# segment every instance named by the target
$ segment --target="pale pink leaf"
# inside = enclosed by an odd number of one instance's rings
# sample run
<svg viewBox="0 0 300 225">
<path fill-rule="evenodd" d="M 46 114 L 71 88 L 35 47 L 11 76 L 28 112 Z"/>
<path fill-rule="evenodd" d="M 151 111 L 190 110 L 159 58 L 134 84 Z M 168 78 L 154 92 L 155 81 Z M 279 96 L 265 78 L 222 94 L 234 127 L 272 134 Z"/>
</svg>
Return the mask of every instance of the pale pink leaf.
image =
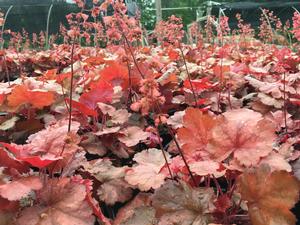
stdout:
<svg viewBox="0 0 300 225">
<path fill-rule="evenodd" d="M 164 182 L 166 175 L 160 171 L 165 164 L 166 163 L 164 159 L 162 151 L 157 149 L 152 148 L 152 149 L 145 150 L 139 153 L 134 156 L 134 161 L 138 162 L 131 169 L 126 172 L 125 180 L 130 184 L 138 187 L 142 191 L 147 191 L 151 189 L 151 188 L 156 189 L 160 187 Z M 168 161 L 170 158 L 169 153 L 165 152 Z"/>
<path fill-rule="evenodd" d="M 120 132 L 118 133 L 123 134 L 117 138 L 128 147 L 132 147 L 136 145 L 141 141 L 146 139 L 151 135 L 147 132 L 145 132 L 140 128 L 136 126 L 131 126 L 120 131 Z"/>
<path fill-rule="evenodd" d="M 82 165 L 84 168 L 83 170 L 90 173 L 92 175 L 98 180 L 102 182 L 106 182 L 112 180 L 120 178 L 123 178 L 128 167 L 117 167 L 113 166 L 111 161 L 107 159 L 99 159 L 97 160 L 83 163 Z"/>
<path fill-rule="evenodd" d="M 192 172 L 200 176 L 214 175 L 216 178 L 221 177 L 225 174 L 226 170 L 222 169 L 221 168 L 221 164 L 217 162 L 213 161 L 197 161 L 189 164 Z"/>
<path fill-rule="evenodd" d="M 33 191 L 40 190 L 43 186 L 43 185 L 39 177 L 29 176 L 31 177 L 24 177 L 10 182 L 5 184 L 0 185 L 0 196 L 9 200 L 10 201 L 16 201 L 28 196 L 32 190 Z"/>
<path fill-rule="evenodd" d="M 122 179 L 118 178 L 120 179 L 117 179 L 111 180 L 101 185 L 97 192 L 99 199 L 109 205 L 113 205 L 118 202 L 124 203 L 125 202 L 129 200 L 132 196 L 132 191 L 133 193 L 131 186 Z"/>
</svg>

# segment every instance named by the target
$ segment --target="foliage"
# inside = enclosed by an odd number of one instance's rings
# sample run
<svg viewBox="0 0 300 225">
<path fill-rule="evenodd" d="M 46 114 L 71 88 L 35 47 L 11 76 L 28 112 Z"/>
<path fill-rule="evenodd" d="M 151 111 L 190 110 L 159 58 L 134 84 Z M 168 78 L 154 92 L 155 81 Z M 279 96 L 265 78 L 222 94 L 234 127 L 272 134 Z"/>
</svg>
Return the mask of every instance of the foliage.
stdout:
<svg viewBox="0 0 300 225">
<path fill-rule="evenodd" d="M 55 45 L 49 50 L 34 51 L 14 45 L 0 51 L 0 60 L 3 79 L 0 85 L 0 224 L 18 224 L 93 225 L 98 223 L 108 225 L 205 225 L 214 224 L 295 225 L 296 219 L 291 210 L 299 199 L 299 140 L 300 136 L 299 119 L 300 53 L 287 46 L 279 46 L 251 37 L 251 29 L 241 21 L 237 34 L 228 39 L 228 18 L 223 18 L 222 26 L 215 30 L 207 23 L 206 30 L 209 37 L 194 38 L 194 45 L 186 45 L 182 43 L 183 28 L 181 20 L 174 16 L 158 25 L 156 34 L 161 44 L 141 47 L 141 31 L 136 20 L 126 15 L 126 8 L 121 1 L 101 3 L 94 0 L 91 11 L 86 11 L 84 1 L 75 1 L 83 11 L 68 15 L 69 27 L 64 28 L 65 45 Z M 82 39 L 91 40 L 95 29 L 100 32 L 105 26 L 107 33 L 97 37 L 105 40 L 107 47 L 102 49 L 96 44 L 92 47 L 83 47 L 78 43 Z M 107 10 L 112 6 L 115 13 L 102 22 L 88 19 L 97 17 L 99 10 Z M 294 32 L 297 38 L 298 20 L 295 14 Z"/>
</svg>

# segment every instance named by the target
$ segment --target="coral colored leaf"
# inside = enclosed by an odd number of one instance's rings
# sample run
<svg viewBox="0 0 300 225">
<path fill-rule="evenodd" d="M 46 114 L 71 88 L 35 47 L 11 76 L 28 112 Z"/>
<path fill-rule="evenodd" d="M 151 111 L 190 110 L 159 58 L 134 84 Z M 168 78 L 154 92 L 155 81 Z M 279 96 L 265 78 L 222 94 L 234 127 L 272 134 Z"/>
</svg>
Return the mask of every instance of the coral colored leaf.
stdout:
<svg viewBox="0 0 300 225">
<path fill-rule="evenodd" d="M 72 100 L 72 107 L 80 112 L 84 115 L 88 116 L 92 116 L 97 117 L 98 115 L 97 111 L 88 107 L 85 105 L 79 102 Z M 70 100 L 71 99 L 67 98 L 65 99 L 68 104 L 70 104 Z"/>
<path fill-rule="evenodd" d="M 87 191 L 84 184 L 80 184 L 73 182 L 68 178 L 62 178 L 58 179 L 50 179 L 43 189 L 39 192 L 37 196 L 37 200 L 36 204 L 31 207 L 27 208 L 20 212 L 20 213 L 16 220 L 16 225 L 86 225 L 93 225 L 94 223 L 93 210 L 89 206 L 86 200 Z"/>
<path fill-rule="evenodd" d="M 243 200 L 247 201 L 250 219 L 253 225 L 295 225 L 296 219 L 294 215 L 289 211 L 297 202 L 299 198 L 299 192 L 300 188 L 298 180 L 287 172 L 285 171 L 276 171 L 271 173 L 270 169 L 266 164 L 257 169 L 247 171 L 238 178 L 237 186 Z"/>
<path fill-rule="evenodd" d="M 183 182 L 179 183 L 172 181 L 167 181 L 163 186 L 156 190 L 152 198 L 152 206 L 156 209 L 156 213 L 159 218 L 159 225 L 167 225 L 184 224 L 188 225 L 199 224 L 209 224 L 209 222 L 212 222 L 209 214 L 213 211 L 215 207 L 213 205 L 214 197 L 214 193 L 212 189 L 206 188 L 192 188 L 187 184 Z"/>
<path fill-rule="evenodd" d="M 113 86 L 122 86 L 123 90 L 125 90 L 128 86 L 129 79 L 128 72 L 128 68 L 124 66 L 120 63 L 114 62 L 109 62 L 107 66 L 100 72 L 101 77 L 100 79 L 111 84 L 113 84 Z"/>
<path fill-rule="evenodd" d="M 273 143 L 276 137 L 275 134 L 275 125 L 270 121 L 263 118 L 261 114 L 248 109 L 238 109 L 229 111 L 223 114 L 224 115 L 223 119 L 212 131 L 212 135 L 208 145 L 207 150 L 214 158 L 220 161 L 225 160 L 232 152 L 234 157 L 241 164 L 246 166 L 257 165 L 260 159 L 270 154 L 273 148 Z"/>
<path fill-rule="evenodd" d="M 216 65 L 213 69 L 214 74 L 219 77 L 222 78 L 226 73 L 230 72 L 230 66 L 225 65 L 225 66 Z"/>
<path fill-rule="evenodd" d="M 56 77 L 57 84 L 58 83 L 60 83 L 61 84 L 65 79 L 70 78 L 71 78 L 72 74 L 71 72 L 67 72 L 67 73 L 58 74 Z"/>
<path fill-rule="evenodd" d="M 54 80 L 56 79 L 57 69 L 50 69 L 52 70 L 48 70 L 43 74 L 42 79 L 45 80 Z"/>
<path fill-rule="evenodd" d="M 142 191 L 147 191 L 151 189 L 151 188 L 155 189 L 160 187 L 164 182 L 166 175 L 160 172 L 166 163 L 162 154 L 161 150 L 156 149 L 152 148 L 152 149 L 142 151 L 142 152 L 135 154 L 134 159 L 137 163 L 134 167 L 126 172 L 125 180 L 130 184 L 138 187 Z M 165 152 L 167 159 L 171 157 Z"/>
<path fill-rule="evenodd" d="M 47 106 L 51 105 L 54 101 L 54 94 L 51 92 L 34 91 L 28 90 L 25 86 L 19 85 L 14 87 L 11 94 L 7 97 L 8 101 L 8 105 L 11 107 L 18 107 L 25 104 L 29 104 L 36 108 L 41 109 L 46 106 Z"/>
<path fill-rule="evenodd" d="M 33 190 L 40 190 L 43 186 L 43 185 L 39 177 L 35 177 L 31 176 L 32 177 L 24 177 L 5 184 L 0 185 L 0 196 L 11 201 L 16 201 L 28 196 L 27 195 Z"/>
<path fill-rule="evenodd" d="M 209 159 L 208 154 L 203 150 L 206 146 L 210 137 L 210 132 L 212 128 L 216 125 L 216 120 L 210 116 L 202 113 L 201 110 L 194 108 L 188 108 L 185 113 L 183 120 L 183 127 L 178 130 L 178 138 L 179 140 L 185 155 L 188 157 L 192 157 L 194 155 L 199 155 L 205 159 Z"/>
<path fill-rule="evenodd" d="M 88 108 L 95 109 L 97 105 L 97 103 L 101 102 L 104 103 L 110 103 L 112 100 L 113 94 L 114 92 L 113 87 L 111 84 L 101 81 L 100 81 L 88 92 L 82 94 L 79 100 L 79 102 L 87 106 Z"/>
<path fill-rule="evenodd" d="M 101 56 L 93 56 L 95 57 L 90 57 L 84 60 L 84 64 L 85 63 L 90 66 L 96 66 L 102 64 L 106 63 L 105 62 L 104 58 Z"/>
</svg>

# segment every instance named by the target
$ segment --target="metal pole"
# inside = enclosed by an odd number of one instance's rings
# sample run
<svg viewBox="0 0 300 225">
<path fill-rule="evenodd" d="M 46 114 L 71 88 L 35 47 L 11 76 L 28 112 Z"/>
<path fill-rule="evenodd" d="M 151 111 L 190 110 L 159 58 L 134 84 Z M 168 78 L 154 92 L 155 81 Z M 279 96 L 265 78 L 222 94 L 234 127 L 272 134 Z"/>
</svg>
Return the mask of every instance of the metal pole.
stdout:
<svg viewBox="0 0 300 225">
<path fill-rule="evenodd" d="M 48 11 L 47 21 L 46 30 L 46 41 L 45 45 L 46 49 L 49 49 L 49 26 L 51 13 L 53 6 L 53 5 L 52 3 Z"/>
<path fill-rule="evenodd" d="M 3 37 L 6 21 L 8 16 L 13 7 L 13 5 L 11 5 L 8 9 L 4 18 L 4 22 L 2 27 L 1 36 L 1 41 L 2 41 L 1 45 L 1 49 L 3 49 L 4 45 L 4 42 Z"/>
<path fill-rule="evenodd" d="M 157 23 L 161 21 L 162 19 L 162 13 L 161 0 L 155 0 L 156 12 L 156 21 Z"/>
</svg>

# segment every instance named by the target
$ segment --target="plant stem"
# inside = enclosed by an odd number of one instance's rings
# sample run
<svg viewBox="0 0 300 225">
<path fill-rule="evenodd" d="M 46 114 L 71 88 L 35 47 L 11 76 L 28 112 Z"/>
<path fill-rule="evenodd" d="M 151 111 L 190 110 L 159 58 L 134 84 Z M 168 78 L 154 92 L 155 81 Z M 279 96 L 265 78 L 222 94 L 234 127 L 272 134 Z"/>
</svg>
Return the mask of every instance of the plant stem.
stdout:
<svg viewBox="0 0 300 225">
<path fill-rule="evenodd" d="M 183 152 L 173 132 L 171 128 L 166 124 L 165 125 L 166 129 L 167 127 L 168 132 L 171 136 L 175 143 L 176 147 L 177 148 L 184 163 L 192 180 L 194 185 L 196 186 L 194 187 L 197 187 L 197 183 L 196 180 L 193 175 L 188 164 Z M 157 103 L 156 106 L 160 114 L 162 114 L 162 111 L 159 105 Z"/>
<path fill-rule="evenodd" d="M 144 74 L 142 73 L 139 67 L 135 57 L 132 50 L 129 42 L 126 36 L 122 30 L 121 31 L 121 27 L 120 30 L 125 41 L 127 45 L 132 58 L 137 69 L 143 79 L 145 78 Z"/>
<path fill-rule="evenodd" d="M 284 117 L 285 129 L 286 134 L 288 130 L 287 123 L 287 111 L 286 96 L 286 72 L 284 72 L 283 88 L 284 88 L 283 92 L 284 92 L 283 94 L 284 100 L 283 113 Z"/>
<path fill-rule="evenodd" d="M 74 73 L 74 65 L 73 67 L 74 61 L 74 53 L 75 43 L 75 39 L 74 39 L 72 44 L 71 51 L 71 75 L 70 92 L 70 96 L 69 111 L 69 115 L 68 128 L 68 132 L 72 131 L 71 130 L 72 111 L 72 106 L 73 90 Z"/>
<path fill-rule="evenodd" d="M 166 165 L 168 169 L 169 175 L 170 173 L 170 178 L 173 179 L 174 179 L 173 175 L 168 162 L 165 152 L 164 153 L 164 148 L 161 141 L 160 136 L 160 134 L 159 136 L 159 145 L 163 154 L 164 160 L 165 158 Z M 160 117 L 159 115 L 160 124 L 163 124 Z M 157 128 L 157 133 L 159 134 L 159 133 Z"/>
<path fill-rule="evenodd" d="M 190 84 L 194 99 L 195 105 L 196 108 L 198 105 L 197 97 L 193 86 L 191 80 L 191 76 L 188 69 L 185 57 L 184 58 L 184 53 L 182 48 L 180 44 L 179 47 L 181 54 L 184 64 L 186 72 L 188 76 L 189 84 Z"/>
</svg>

